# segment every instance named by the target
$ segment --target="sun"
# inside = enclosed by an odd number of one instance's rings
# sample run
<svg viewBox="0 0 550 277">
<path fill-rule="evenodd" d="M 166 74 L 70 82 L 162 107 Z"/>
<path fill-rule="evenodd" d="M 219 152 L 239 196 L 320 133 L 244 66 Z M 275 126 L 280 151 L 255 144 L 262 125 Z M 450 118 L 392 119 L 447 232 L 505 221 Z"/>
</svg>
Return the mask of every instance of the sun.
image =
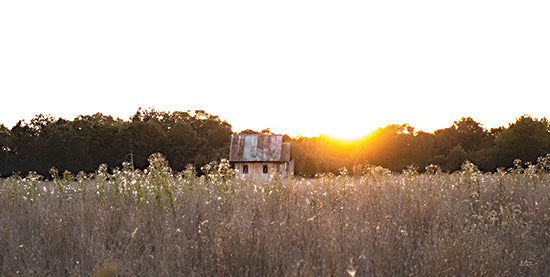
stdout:
<svg viewBox="0 0 550 277">
<path fill-rule="evenodd" d="M 359 124 L 355 121 L 344 121 L 340 122 L 334 122 L 334 124 L 328 124 L 323 126 L 319 126 L 316 133 L 319 135 L 323 134 L 330 137 L 340 140 L 345 141 L 349 141 L 358 139 L 367 135 L 379 127 L 380 126 L 372 126 L 368 125 L 363 122 Z"/>
</svg>

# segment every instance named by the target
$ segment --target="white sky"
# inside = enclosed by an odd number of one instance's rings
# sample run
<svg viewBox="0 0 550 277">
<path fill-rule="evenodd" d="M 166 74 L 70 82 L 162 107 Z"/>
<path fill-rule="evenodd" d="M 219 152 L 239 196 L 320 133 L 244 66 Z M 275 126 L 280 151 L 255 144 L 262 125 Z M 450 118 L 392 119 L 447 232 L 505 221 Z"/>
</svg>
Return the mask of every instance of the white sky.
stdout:
<svg viewBox="0 0 550 277">
<path fill-rule="evenodd" d="M 311 136 L 323 133 L 343 137 L 356 137 L 391 123 L 408 123 L 420 130 L 430 131 L 447 127 L 462 117 L 470 116 L 488 128 L 507 125 L 523 114 L 550 118 L 550 1 L 390 1 L 302 1 L 298 0 L 258 1 L 119 1 L 115 0 L 51 1 L 0 1 L 0 122 L 10 128 L 20 119 L 28 120 L 40 113 L 71 119 L 78 115 L 100 112 L 127 119 L 141 107 L 167 111 L 203 109 L 232 123 L 234 130 L 271 128 L 278 132 Z"/>
</svg>

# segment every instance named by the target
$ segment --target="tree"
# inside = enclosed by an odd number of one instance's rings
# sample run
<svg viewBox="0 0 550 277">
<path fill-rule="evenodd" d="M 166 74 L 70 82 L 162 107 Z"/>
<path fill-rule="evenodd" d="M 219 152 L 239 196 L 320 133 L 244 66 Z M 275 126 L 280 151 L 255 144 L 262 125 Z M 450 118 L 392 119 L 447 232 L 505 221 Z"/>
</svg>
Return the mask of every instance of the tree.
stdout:
<svg viewBox="0 0 550 277">
<path fill-rule="evenodd" d="M 167 136 L 167 146 L 164 151 L 174 170 L 179 171 L 183 170 L 187 164 L 195 164 L 199 159 L 198 150 L 202 141 L 196 132 L 188 122 L 176 122 L 169 130 Z"/>
<path fill-rule="evenodd" d="M 501 132 L 495 139 L 495 143 L 498 150 L 499 165 L 500 164 L 507 167 L 512 167 L 514 159 L 520 159 L 523 161 L 536 162 L 537 157 L 542 156 L 550 151 L 550 124 L 546 118 L 540 119 L 533 118 L 527 115 L 525 115 L 517 119 L 515 123 L 509 125 L 509 127 Z"/>
<path fill-rule="evenodd" d="M 464 151 L 469 152 L 477 151 L 483 148 L 490 147 L 492 143 L 493 138 L 490 133 L 477 122 L 470 117 L 464 118 L 463 116 L 459 121 L 455 121 L 451 127 L 435 131 L 435 144 L 438 154 L 447 155 L 455 146 L 460 145 Z"/>
<path fill-rule="evenodd" d="M 129 138 L 127 152 L 130 153 L 130 149 L 132 149 L 134 157 L 134 163 L 137 168 L 144 169 L 147 165 L 147 159 L 151 154 L 163 151 L 167 142 L 166 138 L 167 132 L 159 122 L 154 120 L 147 121 L 132 121 L 126 130 L 126 133 Z"/>
<path fill-rule="evenodd" d="M 444 170 L 453 172 L 460 169 L 462 164 L 467 160 L 467 152 L 463 149 L 461 145 L 456 145 L 449 153 L 446 158 L 445 162 L 442 166 Z"/>
<path fill-rule="evenodd" d="M 12 152 L 12 148 L 11 144 L 13 139 L 11 131 L 2 124 L 0 124 L 0 177 L 5 176 L 9 174 L 11 169 L 9 163 Z"/>
<path fill-rule="evenodd" d="M 248 129 L 244 130 L 238 133 L 241 134 L 261 134 L 261 132 L 258 132 L 251 129 Z"/>
<path fill-rule="evenodd" d="M 364 164 L 368 164 L 379 165 L 395 171 L 400 171 L 411 165 L 421 168 L 425 167 L 435 154 L 434 141 L 434 135 L 423 132 L 415 132 L 413 127 L 407 124 L 397 125 L 399 124 L 393 124 L 377 130 L 363 140 L 360 145 L 360 153 L 358 159 L 359 163 Z"/>
<path fill-rule="evenodd" d="M 470 117 L 465 118 L 461 118 L 461 120 L 455 123 L 458 140 L 458 144 L 466 151 L 476 151 L 486 147 L 490 145 L 492 140 L 489 132 L 479 123 L 474 120 Z"/>
</svg>

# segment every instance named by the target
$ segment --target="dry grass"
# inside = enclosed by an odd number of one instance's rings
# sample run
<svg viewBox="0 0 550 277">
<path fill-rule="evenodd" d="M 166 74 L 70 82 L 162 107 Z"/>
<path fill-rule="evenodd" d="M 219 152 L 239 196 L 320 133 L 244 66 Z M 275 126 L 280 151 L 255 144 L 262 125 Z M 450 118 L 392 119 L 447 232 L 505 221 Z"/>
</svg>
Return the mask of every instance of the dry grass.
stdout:
<svg viewBox="0 0 550 277">
<path fill-rule="evenodd" d="M 94 175 L 61 178 L 47 182 L 34 175 L 0 180 L 0 275 L 76 276 L 210 276 L 514 276 L 548 274 L 550 268 L 550 175 L 536 168 L 489 174 L 478 173 L 472 165 L 466 165 L 462 171 L 454 174 L 421 174 L 411 171 L 400 174 L 391 174 L 378 168 L 368 169 L 362 177 L 340 176 L 323 176 L 313 179 L 277 179 L 264 183 L 234 179 L 225 167 L 212 166 L 207 176 L 195 177 L 191 169 L 181 174 L 174 174 L 158 159 L 145 173 L 125 169 L 108 175 L 102 167 Z"/>
</svg>

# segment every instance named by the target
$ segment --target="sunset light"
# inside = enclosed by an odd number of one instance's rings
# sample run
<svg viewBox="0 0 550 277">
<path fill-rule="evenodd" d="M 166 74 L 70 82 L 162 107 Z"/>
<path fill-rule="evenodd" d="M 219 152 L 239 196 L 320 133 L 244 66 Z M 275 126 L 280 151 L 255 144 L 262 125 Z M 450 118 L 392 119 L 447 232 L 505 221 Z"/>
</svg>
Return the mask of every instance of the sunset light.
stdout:
<svg viewBox="0 0 550 277">
<path fill-rule="evenodd" d="M 117 0 L 3 0 L 0 9 L 0 276 L 527 276 L 549 276 L 550 267 L 550 1 L 444 0 L 171 0 L 153 1 Z"/>
<path fill-rule="evenodd" d="M 546 103 L 550 102 L 550 68 L 550 37 L 541 35 L 550 24 L 548 3 L 539 1 L 524 3 L 493 1 L 462 1 L 456 4 L 434 1 L 360 2 L 278 1 L 272 4 L 250 1 L 179 3 L 169 1 L 164 4 L 128 1 L 95 1 L 86 5 L 67 1 L 33 1 L 28 6 L 16 1 L 0 3 L 0 27 L 0 35 L 6 43 L 0 44 L 0 88 L 3 106 L 0 110 L 0 123 L 10 127 L 22 119 L 29 120 L 37 114 L 46 114 L 69 119 L 85 114 L 103 113 L 128 120 L 140 107 L 168 111 L 204 110 L 228 121 L 236 130 L 269 128 L 296 136 L 315 136 L 323 133 L 344 138 L 359 137 L 388 124 L 409 124 L 419 130 L 432 131 L 447 127 L 462 117 L 472 117 L 488 128 L 506 125 L 525 113 L 538 117 L 549 117 Z"/>
</svg>

